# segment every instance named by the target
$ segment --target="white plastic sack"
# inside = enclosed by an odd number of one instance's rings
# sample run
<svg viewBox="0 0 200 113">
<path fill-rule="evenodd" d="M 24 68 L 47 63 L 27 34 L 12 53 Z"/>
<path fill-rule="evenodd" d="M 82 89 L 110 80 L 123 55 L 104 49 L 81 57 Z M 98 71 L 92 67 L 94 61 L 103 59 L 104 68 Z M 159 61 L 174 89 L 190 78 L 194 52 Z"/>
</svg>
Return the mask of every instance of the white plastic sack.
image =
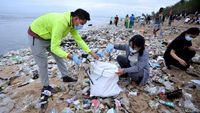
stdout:
<svg viewBox="0 0 200 113">
<path fill-rule="evenodd" d="M 91 75 L 89 75 L 92 81 L 91 83 L 90 96 L 95 96 L 106 97 L 118 95 L 122 90 L 121 89 L 118 85 L 117 83 L 119 79 L 119 77 L 114 73 L 117 72 L 118 68 L 115 64 L 107 63 L 109 62 L 103 62 L 97 61 L 92 63 L 91 62 L 90 74 Z M 93 81 L 93 85 L 92 83 Z"/>
<path fill-rule="evenodd" d="M 185 23 L 188 23 L 190 20 L 190 18 L 186 18 L 185 21 Z"/>
</svg>

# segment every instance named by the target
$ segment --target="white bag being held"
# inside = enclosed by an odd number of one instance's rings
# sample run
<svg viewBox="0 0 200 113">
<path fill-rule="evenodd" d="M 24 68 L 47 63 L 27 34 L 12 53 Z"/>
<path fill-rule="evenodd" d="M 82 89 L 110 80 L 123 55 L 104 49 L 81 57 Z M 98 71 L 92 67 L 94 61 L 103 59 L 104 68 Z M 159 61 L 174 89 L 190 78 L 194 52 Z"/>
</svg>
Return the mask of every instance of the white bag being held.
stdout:
<svg viewBox="0 0 200 113">
<path fill-rule="evenodd" d="M 95 61 L 97 62 L 91 62 L 90 75 L 89 73 L 90 78 L 92 81 L 90 86 L 91 86 L 90 92 L 90 96 L 94 96 L 107 97 L 118 95 L 122 90 L 121 89 L 118 85 L 117 83 L 119 79 L 119 77 L 114 73 L 118 71 L 118 67 L 114 64 L 106 62 Z"/>
</svg>

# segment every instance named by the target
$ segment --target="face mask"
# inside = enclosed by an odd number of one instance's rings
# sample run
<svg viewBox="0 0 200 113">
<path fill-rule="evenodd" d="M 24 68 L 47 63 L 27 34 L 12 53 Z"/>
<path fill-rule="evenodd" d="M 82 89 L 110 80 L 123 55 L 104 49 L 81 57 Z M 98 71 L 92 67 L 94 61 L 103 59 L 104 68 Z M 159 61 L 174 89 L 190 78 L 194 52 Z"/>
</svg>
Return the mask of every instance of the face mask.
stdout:
<svg viewBox="0 0 200 113">
<path fill-rule="evenodd" d="M 129 47 L 130 51 L 130 55 L 128 57 L 129 62 L 130 60 L 130 65 L 132 66 L 136 65 L 135 64 L 138 60 L 138 54 L 136 50 L 134 49 L 131 48 L 133 47 Z"/>
<path fill-rule="evenodd" d="M 185 35 L 185 39 L 188 41 L 191 41 L 193 38 L 188 35 L 186 37 Z"/>
<path fill-rule="evenodd" d="M 133 50 L 132 47 L 129 47 L 130 52 L 132 53 L 136 53 L 137 52 L 134 48 Z"/>
<path fill-rule="evenodd" d="M 74 29 L 79 30 L 83 28 L 83 25 L 79 25 L 81 24 L 74 26 Z"/>
</svg>

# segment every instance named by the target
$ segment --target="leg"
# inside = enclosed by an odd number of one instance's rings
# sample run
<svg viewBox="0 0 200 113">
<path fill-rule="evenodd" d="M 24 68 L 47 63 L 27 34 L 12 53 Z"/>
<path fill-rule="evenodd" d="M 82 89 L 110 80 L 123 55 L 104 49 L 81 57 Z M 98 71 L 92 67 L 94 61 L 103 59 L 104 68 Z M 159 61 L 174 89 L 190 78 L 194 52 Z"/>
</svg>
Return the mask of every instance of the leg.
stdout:
<svg viewBox="0 0 200 113">
<path fill-rule="evenodd" d="M 176 60 L 170 56 L 164 56 L 165 62 L 168 69 L 172 69 L 170 67 L 170 65 L 176 66 L 174 67 L 177 67 L 182 70 L 186 70 L 188 67 L 189 66 L 184 66 L 182 65 Z"/>
<path fill-rule="evenodd" d="M 178 56 L 182 59 L 187 63 L 187 66 L 184 66 L 187 68 L 183 70 L 185 70 L 190 67 L 190 64 L 189 64 L 192 58 L 195 56 L 196 52 L 194 51 L 192 51 L 188 49 L 184 49 L 184 51 L 180 53 L 177 54 L 177 56 Z"/>
<path fill-rule="evenodd" d="M 68 76 L 69 74 L 66 66 L 63 58 L 58 57 L 58 56 L 51 52 L 50 52 L 54 58 L 57 64 L 58 68 L 62 75 L 63 82 L 74 82 L 78 81 Z M 49 48 L 48 51 L 50 51 Z"/>
<path fill-rule="evenodd" d="M 129 28 L 132 28 L 133 24 L 134 23 L 130 21 Z"/>
<path fill-rule="evenodd" d="M 39 74 L 41 82 L 43 86 L 48 86 L 49 84 L 48 74 L 47 61 L 47 54 L 46 47 L 44 47 L 48 45 L 48 43 L 43 41 L 36 38 L 33 41 L 33 38 L 31 37 L 29 37 L 31 46 L 31 50 L 35 61 L 39 68 Z M 34 41 L 34 42 L 34 46 L 32 42 Z"/>
<path fill-rule="evenodd" d="M 128 22 L 126 22 L 126 28 L 128 28 Z"/>
<path fill-rule="evenodd" d="M 117 57 L 117 61 L 119 64 L 121 68 L 126 68 L 130 67 L 129 61 L 128 60 L 125 56 L 121 55 L 120 55 L 118 56 Z M 125 75 L 119 76 L 122 77 L 128 77 L 128 74 L 123 74 Z"/>
<path fill-rule="evenodd" d="M 176 68 L 177 67 L 182 70 L 186 70 L 189 66 L 189 65 L 184 66 L 180 64 L 177 60 L 174 60 L 172 66 L 173 64 Z"/>
<path fill-rule="evenodd" d="M 40 101 L 41 103 L 46 102 L 47 102 L 46 104 L 43 104 L 42 103 L 41 108 L 45 108 L 45 106 L 46 106 L 48 102 L 49 95 L 50 96 L 52 96 L 44 93 L 47 92 L 51 92 L 52 94 L 56 92 L 51 86 L 49 86 L 48 70 L 48 66 L 47 59 L 48 56 L 46 52 L 47 52 L 47 48 L 50 44 L 50 41 L 46 41 L 40 40 L 36 38 L 35 37 L 34 41 L 32 37 L 29 37 L 31 46 L 31 50 L 36 63 L 38 65 L 39 69 L 39 74 L 41 82 L 43 86 L 42 91 L 41 89 L 41 94 Z"/>
<path fill-rule="evenodd" d="M 156 36 L 157 32 L 158 31 L 160 30 L 160 25 L 159 24 L 155 24 L 154 27 L 153 34 L 156 38 L 157 34 Z"/>
<path fill-rule="evenodd" d="M 58 57 L 58 56 L 51 52 L 51 53 L 55 60 L 57 64 L 58 68 L 62 75 L 62 77 L 63 77 L 67 76 L 68 72 L 67 74 L 68 71 L 63 58 Z"/>
<path fill-rule="evenodd" d="M 134 80 L 134 84 L 135 82 L 138 86 L 142 80 L 144 75 L 144 71 L 142 70 L 136 73 L 133 73 L 129 74 L 129 78 L 130 77 L 133 82 Z"/>
<path fill-rule="evenodd" d="M 157 30 L 153 29 L 153 34 L 155 38 L 156 36 L 156 31 Z"/>
<path fill-rule="evenodd" d="M 190 60 L 195 56 L 196 52 L 194 51 L 192 51 L 188 49 L 183 49 L 185 50 L 178 55 L 180 57 L 188 63 L 189 63 Z"/>
<path fill-rule="evenodd" d="M 126 68 L 130 67 L 129 61 L 128 60 L 125 56 L 121 55 L 120 55 L 118 56 L 117 57 L 117 61 L 119 64 L 121 68 Z"/>
<path fill-rule="evenodd" d="M 163 32 L 161 26 L 160 29 L 160 37 L 163 38 Z"/>
</svg>

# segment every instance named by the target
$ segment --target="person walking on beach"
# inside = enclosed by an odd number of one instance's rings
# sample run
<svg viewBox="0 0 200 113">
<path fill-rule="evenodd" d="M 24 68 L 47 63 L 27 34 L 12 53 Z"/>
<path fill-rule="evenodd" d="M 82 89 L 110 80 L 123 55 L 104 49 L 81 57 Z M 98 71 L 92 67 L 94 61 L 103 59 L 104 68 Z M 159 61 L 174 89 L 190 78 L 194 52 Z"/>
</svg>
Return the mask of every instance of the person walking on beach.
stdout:
<svg viewBox="0 0 200 113">
<path fill-rule="evenodd" d="M 164 54 L 165 63 L 168 69 L 172 69 L 171 68 L 170 66 L 172 65 L 181 69 L 181 70 L 185 70 L 190 67 L 189 61 L 195 56 L 196 52 L 196 51 L 200 51 L 200 49 L 192 47 L 192 39 L 196 38 L 199 34 L 199 28 L 193 27 L 192 27 L 182 33 L 169 44 Z"/>
<path fill-rule="evenodd" d="M 115 21 L 114 22 L 116 27 L 118 24 L 119 18 L 117 14 L 115 17 Z"/>
<path fill-rule="evenodd" d="M 125 28 L 129 28 L 129 15 L 127 14 L 125 18 L 125 23 L 124 21 L 125 27 Z"/>
<path fill-rule="evenodd" d="M 130 21 L 129 28 L 132 28 L 134 25 L 135 18 L 133 14 L 132 14 L 130 18 Z"/>
<path fill-rule="evenodd" d="M 82 9 L 78 9 L 72 12 L 56 13 L 49 13 L 39 17 L 33 21 L 28 30 L 29 39 L 32 53 L 35 61 L 39 68 L 39 76 L 41 80 L 41 82 L 43 86 L 41 94 L 41 101 L 47 101 L 48 97 L 44 92 L 48 91 L 49 92 L 54 92 L 54 90 L 49 84 L 48 71 L 47 54 L 47 50 L 53 56 L 62 75 L 62 81 L 65 82 L 74 82 L 78 81 L 74 79 L 73 78 L 69 77 L 67 68 L 66 68 L 64 60 L 65 59 L 73 60 L 78 66 L 81 62 L 81 61 L 76 54 L 72 54 L 65 51 L 61 48 L 61 41 L 65 39 L 63 38 L 70 32 L 73 37 L 75 41 L 85 52 L 90 54 L 93 58 L 97 59 L 99 58 L 95 53 L 90 50 L 88 46 L 82 39 L 80 35 L 78 30 L 80 30 L 86 22 L 90 20 L 90 16 L 88 12 Z"/>
<path fill-rule="evenodd" d="M 153 34 L 155 38 L 157 36 L 157 32 L 161 29 L 160 23 L 161 25 L 163 18 L 162 20 L 163 14 L 162 15 L 163 11 L 163 8 L 160 8 L 159 12 L 160 13 L 156 14 L 154 22 Z M 162 31 L 161 30 L 161 32 L 162 32 Z"/>
<path fill-rule="evenodd" d="M 172 8 L 169 13 L 169 14 L 168 26 L 172 26 L 171 25 L 173 21 L 173 15 Z"/>
<path fill-rule="evenodd" d="M 151 16 L 149 14 L 146 19 L 146 24 L 149 25 L 151 20 Z"/>
</svg>

